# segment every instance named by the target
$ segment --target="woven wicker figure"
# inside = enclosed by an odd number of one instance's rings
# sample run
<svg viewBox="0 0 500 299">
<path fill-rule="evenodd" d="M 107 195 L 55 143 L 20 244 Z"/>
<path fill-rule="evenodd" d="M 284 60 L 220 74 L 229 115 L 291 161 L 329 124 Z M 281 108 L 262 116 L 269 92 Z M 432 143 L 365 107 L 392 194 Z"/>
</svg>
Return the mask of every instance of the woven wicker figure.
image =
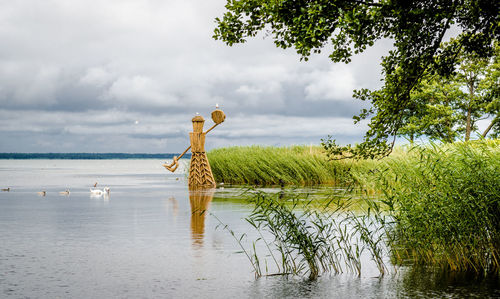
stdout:
<svg viewBox="0 0 500 299">
<path fill-rule="evenodd" d="M 204 121 L 203 117 L 198 115 L 192 119 L 193 125 L 193 132 L 190 133 L 191 151 L 192 153 L 189 171 L 189 177 L 188 182 L 189 186 L 206 186 L 215 187 L 215 182 L 204 147 L 206 134 L 202 131 L 203 129 Z"/>
<path fill-rule="evenodd" d="M 196 115 L 192 120 L 193 128 L 193 132 L 190 132 L 190 141 L 191 145 L 178 157 L 174 157 L 173 162 L 171 165 L 163 164 L 165 168 L 173 172 L 178 168 L 178 161 L 190 148 L 192 153 L 189 172 L 188 184 L 190 187 L 201 186 L 211 188 L 215 187 L 216 185 L 207 157 L 206 152 L 204 147 L 206 134 L 225 120 L 225 114 L 216 105 L 216 110 L 212 112 L 212 118 L 215 123 L 210 129 L 203 133 L 204 119 L 201 115 Z"/>
</svg>

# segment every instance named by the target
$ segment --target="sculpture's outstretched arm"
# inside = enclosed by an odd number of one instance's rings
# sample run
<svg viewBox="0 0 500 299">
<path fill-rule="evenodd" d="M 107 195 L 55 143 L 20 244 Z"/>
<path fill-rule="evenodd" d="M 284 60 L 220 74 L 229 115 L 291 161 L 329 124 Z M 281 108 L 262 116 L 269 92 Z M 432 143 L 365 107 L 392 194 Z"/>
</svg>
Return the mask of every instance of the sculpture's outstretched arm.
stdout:
<svg viewBox="0 0 500 299">
<path fill-rule="evenodd" d="M 218 123 L 215 124 L 204 133 L 207 134 L 208 133 L 218 125 Z"/>
<path fill-rule="evenodd" d="M 168 165 L 169 164 L 163 164 L 164 167 L 168 170 L 172 172 L 176 172 L 175 171 L 178 167 L 179 166 L 178 159 L 179 158 L 175 157 L 174 156 L 172 164 Z M 174 166 L 175 164 L 175 168 Z"/>
<path fill-rule="evenodd" d="M 174 155 L 173 161 L 170 165 L 166 164 L 162 164 L 166 169 L 172 172 L 176 172 L 175 171 L 179 165 L 178 161 L 191 147 L 190 145 L 179 157 L 175 156 Z M 174 166 L 175 164 L 175 168 Z"/>
</svg>

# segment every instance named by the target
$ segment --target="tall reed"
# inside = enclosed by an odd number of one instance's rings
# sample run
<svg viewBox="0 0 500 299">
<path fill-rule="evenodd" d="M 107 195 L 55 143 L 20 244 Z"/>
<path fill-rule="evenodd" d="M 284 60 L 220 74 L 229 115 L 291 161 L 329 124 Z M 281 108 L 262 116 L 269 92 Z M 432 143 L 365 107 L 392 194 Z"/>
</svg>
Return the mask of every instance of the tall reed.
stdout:
<svg viewBox="0 0 500 299">
<path fill-rule="evenodd" d="M 321 148 L 317 146 L 313 147 L 306 146 L 278 147 L 249 146 L 245 147 L 235 147 L 215 149 L 207 153 L 216 181 L 232 184 L 261 185 L 276 185 L 285 184 L 308 185 L 344 183 L 350 183 L 354 180 L 350 172 L 351 168 L 360 168 L 373 162 L 367 161 L 329 161 Z"/>
<path fill-rule="evenodd" d="M 412 264 L 437 267 L 458 272 L 471 272 L 481 275 L 500 274 L 500 140 L 472 142 L 438 145 L 416 146 L 380 161 L 365 160 L 346 164 L 326 162 L 321 154 L 305 153 L 304 148 L 263 148 L 257 147 L 222 149 L 213 156 L 214 173 L 225 182 L 259 184 L 279 183 L 278 179 L 301 183 L 340 180 L 354 182 L 362 186 L 376 189 L 379 193 L 379 201 L 368 199 L 365 213 L 354 212 L 336 197 L 324 204 L 330 208 L 319 209 L 309 201 L 299 208 L 298 203 L 305 202 L 295 198 L 285 200 L 258 192 L 253 200 L 255 209 L 247 221 L 260 232 L 265 232 L 274 237 L 270 242 L 265 241 L 269 251 L 277 250 L 279 258 L 273 258 L 275 262 L 280 261 L 279 272 L 297 274 L 307 272 L 312 280 L 324 272 L 342 272 L 344 268 L 359 274 L 361 270 L 360 253 L 368 249 L 381 274 L 385 273 L 383 248 L 388 248 L 394 264 Z M 305 161 L 317 161 L 319 170 L 297 167 Z M 255 269 L 258 259 L 255 251 L 251 257 Z M 325 173 L 324 177 L 313 177 L 312 173 Z M 306 169 L 304 174 L 297 169 Z"/>
<path fill-rule="evenodd" d="M 385 273 L 386 268 L 383 261 L 382 250 L 383 244 L 376 240 L 381 240 L 380 228 L 376 227 L 378 222 L 365 215 L 359 216 L 348 209 L 350 202 L 343 197 L 332 197 L 320 210 L 311 201 L 292 194 L 283 195 L 275 194 L 271 195 L 263 192 L 255 192 L 250 200 L 254 205 L 253 213 L 245 219 L 259 232 L 260 237 L 253 243 L 253 251 L 244 250 L 253 266 L 257 276 L 262 272 L 255 246 L 256 242 L 264 242 L 267 249 L 277 269 L 277 274 L 287 274 L 298 275 L 307 274 L 310 280 L 314 280 L 324 272 L 339 273 L 347 271 L 361 275 L 361 255 L 366 249 L 375 261 L 381 274 Z M 271 240 L 267 240 L 264 236 L 271 236 Z"/>
<path fill-rule="evenodd" d="M 390 159 L 385 162 L 385 168 L 374 178 L 384 195 L 384 204 L 395 220 L 393 227 L 388 227 L 389 244 L 392 249 L 392 256 L 397 263 L 411 262 L 416 264 L 433 265 L 456 271 L 471 271 L 480 274 L 499 273 L 500 265 L 500 143 L 493 141 L 460 143 L 450 146 L 435 146 L 419 147 L 412 149 L 414 155 L 408 155 L 408 159 Z"/>
</svg>

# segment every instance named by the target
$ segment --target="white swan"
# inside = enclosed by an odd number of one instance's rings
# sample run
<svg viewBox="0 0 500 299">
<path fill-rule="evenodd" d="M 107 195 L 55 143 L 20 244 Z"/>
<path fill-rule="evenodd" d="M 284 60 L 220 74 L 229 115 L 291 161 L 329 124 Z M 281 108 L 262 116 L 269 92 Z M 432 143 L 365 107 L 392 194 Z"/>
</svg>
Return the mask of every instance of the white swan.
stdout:
<svg viewBox="0 0 500 299">
<path fill-rule="evenodd" d="M 106 187 L 102 190 L 98 189 L 90 189 L 91 196 L 94 196 L 99 197 L 105 195 L 109 195 L 110 191 L 110 188 Z"/>
</svg>

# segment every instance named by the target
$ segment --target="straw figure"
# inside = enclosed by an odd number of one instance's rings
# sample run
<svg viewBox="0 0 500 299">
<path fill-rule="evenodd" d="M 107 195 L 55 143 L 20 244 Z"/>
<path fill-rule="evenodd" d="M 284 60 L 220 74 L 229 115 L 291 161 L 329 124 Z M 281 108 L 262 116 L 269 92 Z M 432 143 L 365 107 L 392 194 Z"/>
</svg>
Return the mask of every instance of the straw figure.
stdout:
<svg viewBox="0 0 500 299">
<path fill-rule="evenodd" d="M 193 128 L 193 132 L 190 132 L 190 139 L 191 145 L 178 157 L 174 157 L 171 165 L 165 164 L 162 165 L 169 171 L 174 172 L 179 165 L 178 161 L 190 148 L 192 153 L 189 172 L 188 184 L 190 187 L 199 186 L 210 188 L 214 188 L 216 185 L 207 157 L 204 145 L 205 145 L 205 140 L 206 134 L 210 132 L 214 128 L 225 120 L 225 115 L 222 110 L 218 109 L 218 105 L 216 105 L 216 110 L 213 111 L 211 115 L 215 124 L 205 132 L 203 132 L 204 121 L 205 121 L 203 117 L 197 114 L 192 120 Z"/>
</svg>

